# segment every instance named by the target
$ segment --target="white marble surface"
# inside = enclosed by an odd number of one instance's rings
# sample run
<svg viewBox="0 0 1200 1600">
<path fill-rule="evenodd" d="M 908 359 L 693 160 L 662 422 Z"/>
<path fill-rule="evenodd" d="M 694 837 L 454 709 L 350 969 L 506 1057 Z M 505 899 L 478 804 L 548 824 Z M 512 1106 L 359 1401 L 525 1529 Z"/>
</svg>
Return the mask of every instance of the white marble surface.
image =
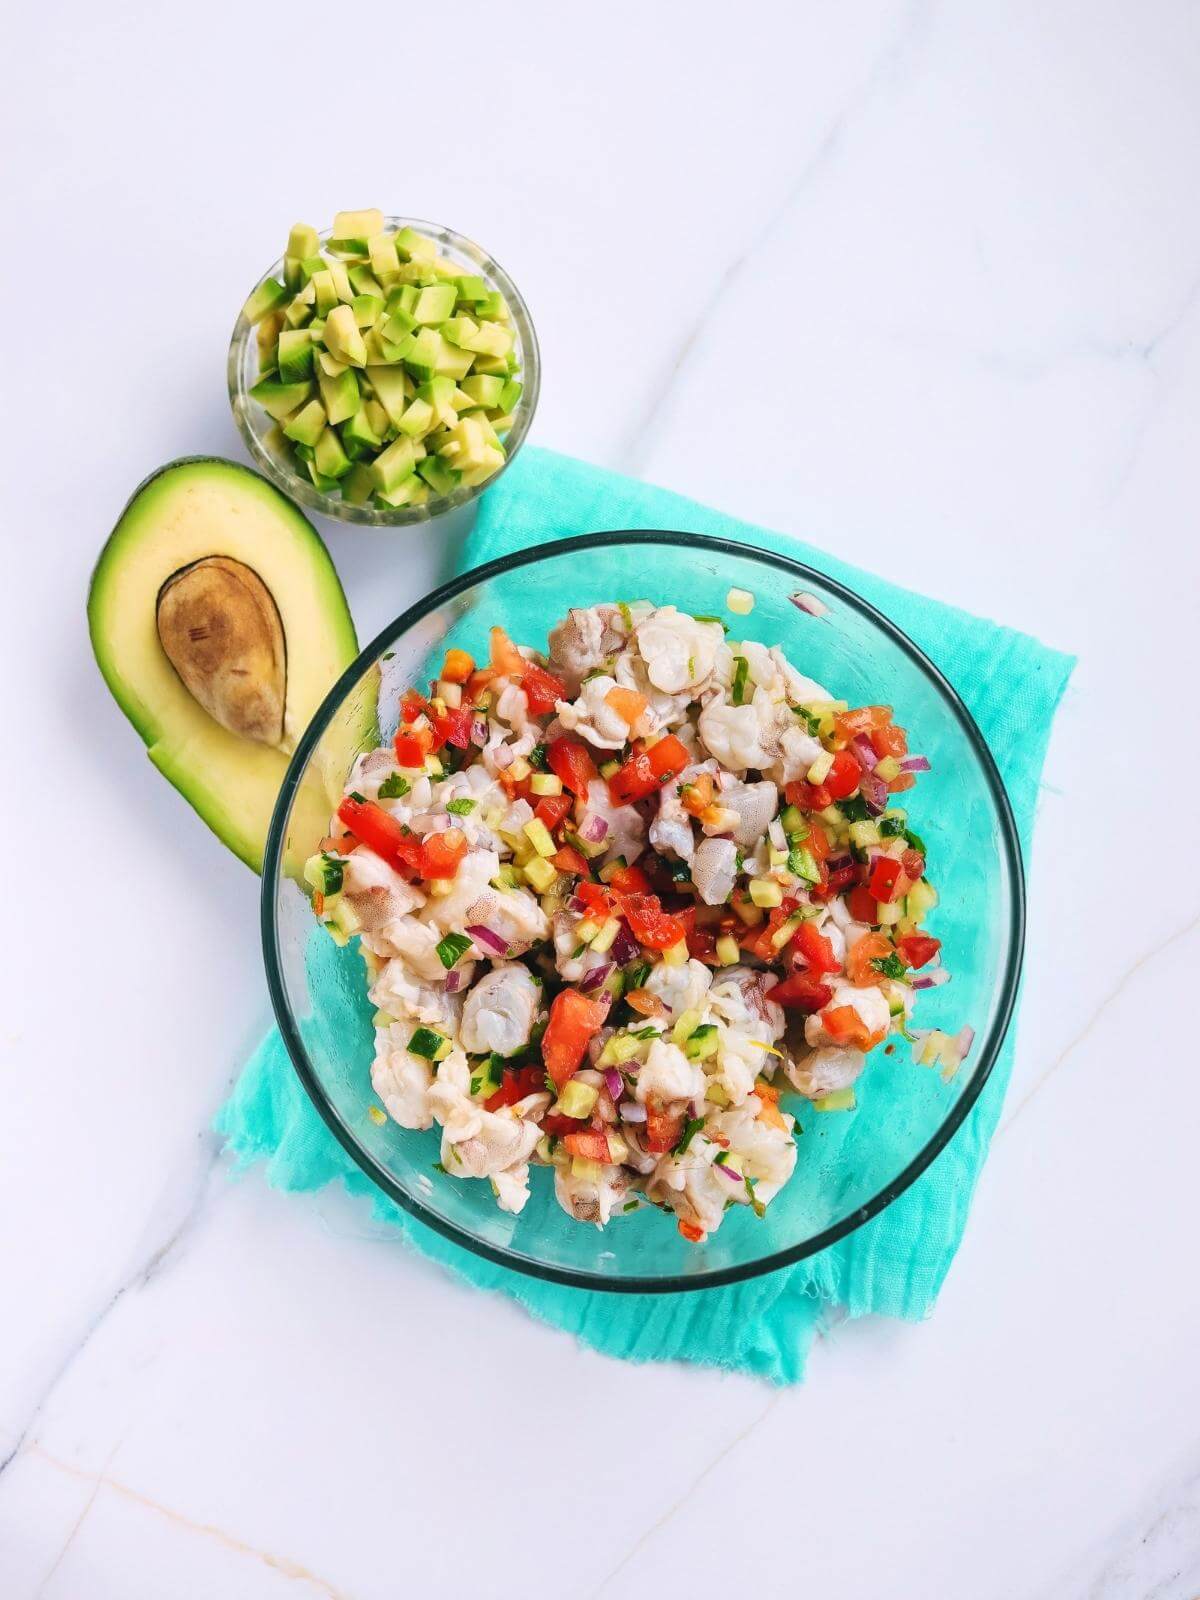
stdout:
<svg viewBox="0 0 1200 1600">
<path fill-rule="evenodd" d="M 939 4 L 507 6 L 378 10 L 67 1 L 13 11 L 0 116 L 9 175 L 4 280 L 6 538 L 4 1019 L 0 1035 L 0 1593 L 8 1600 L 642 1595 L 695 1585 L 731 1593 L 999 1600 L 1190 1600 L 1200 1591 L 1200 1295 L 1193 1234 L 1200 1083 L 1192 1044 L 1200 882 L 1187 843 L 1195 804 L 1200 374 L 1200 11 L 1182 0 Z M 786 1392 L 704 1372 L 618 1366 L 456 1284 L 389 1242 L 341 1196 L 279 1197 L 257 1175 L 231 1186 L 206 1127 L 265 1017 L 252 877 L 214 843 L 149 765 L 93 670 L 82 619 L 93 554 L 138 478 L 181 452 L 240 452 L 224 400 L 223 353 L 233 309 L 294 218 L 372 203 L 449 221 L 486 243 L 524 286 L 544 343 L 545 385 L 534 437 L 807 536 L 896 578 L 1026 628 L 1082 658 L 1050 751 L 1032 879 L 1028 986 L 1012 1093 L 960 1256 L 929 1324 L 845 1326 L 815 1349 L 806 1385 Z M 435 543 L 330 532 L 364 638 L 431 583 L 446 555 Z"/>
</svg>

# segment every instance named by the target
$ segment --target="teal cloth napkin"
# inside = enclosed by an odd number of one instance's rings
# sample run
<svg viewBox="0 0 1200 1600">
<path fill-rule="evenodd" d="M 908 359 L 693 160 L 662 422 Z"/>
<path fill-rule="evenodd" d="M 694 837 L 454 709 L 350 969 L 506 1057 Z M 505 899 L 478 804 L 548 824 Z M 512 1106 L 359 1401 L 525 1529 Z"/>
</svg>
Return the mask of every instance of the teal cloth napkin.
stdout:
<svg viewBox="0 0 1200 1600">
<path fill-rule="evenodd" d="M 740 1285 L 672 1296 L 617 1296 L 543 1283 L 479 1259 L 416 1221 L 376 1190 L 328 1132 L 300 1085 L 278 1034 L 272 1030 L 245 1066 L 216 1123 L 239 1167 L 263 1159 L 270 1184 L 287 1190 L 312 1190 L 339 1179 L 418 1249 L 481 1288 L 504 1291 L 531 1312 L 608 1354 L 637 1361 L 674 1359 L 749 1372 L 778 1383 L 798 1381 L 819 1320 L 834 1305 L 853 1316 L 875 1313 L 915 1320 L 928 1314 L 959 1244 L 972 1196 L 1011 1074 L 1013 1030 L 978 1102 L 953 1140 L 925 1174 L 882 1214 L 818 1256 Z M 668 492 L 544 450 L 526 449 L 486 497 L 460 559 L 461 570 L 548 540 L 608 529 L 679 529 L 742 541 L 798 558 L 850 586 L 890 617 L 922 647 L 958 689 L 991 746 L 1009 793 L 1026 857 L 1049 729 L 1074 661 L 1018 632 L 896 587 L 791 538 L 750 525 Z"/>
</svg>

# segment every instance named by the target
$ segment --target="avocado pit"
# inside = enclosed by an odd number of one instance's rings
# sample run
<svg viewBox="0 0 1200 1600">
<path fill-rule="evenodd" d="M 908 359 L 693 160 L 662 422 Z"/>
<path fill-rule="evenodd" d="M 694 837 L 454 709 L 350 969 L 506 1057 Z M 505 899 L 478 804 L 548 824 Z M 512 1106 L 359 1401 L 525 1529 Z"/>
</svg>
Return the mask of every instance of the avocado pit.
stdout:
<svg viewBox="0 0 1200 1600">
<path fill-rule="evenodd" d="M 281 619 L 273 596 L 256 572 L 243 563 L 224 556 L 210 556 L 172 573 L 159 591 L 156 614 L 159 642 L 186 688 L 209 715 L 232 734 L 276 748 L 283 743 L 286 684 L 286 645 Z"/>
</svg>

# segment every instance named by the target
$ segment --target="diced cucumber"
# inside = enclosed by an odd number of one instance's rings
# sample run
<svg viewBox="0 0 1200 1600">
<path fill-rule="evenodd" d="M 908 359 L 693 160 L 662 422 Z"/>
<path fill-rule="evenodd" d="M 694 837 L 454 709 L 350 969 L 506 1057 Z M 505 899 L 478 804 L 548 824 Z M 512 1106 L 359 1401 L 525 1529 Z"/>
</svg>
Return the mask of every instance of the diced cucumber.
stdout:
<svg viewBox="0 0 1200 1600">
<path fill-rule="evenodd" d="M 719 1042 L 718 1027 L 714 1024 L 706 1024 L 697 1028 L 685 1042 L 683 1047 L 685 1055 L 692 1060 L 705 1060 L 716 1054 Z"/>
</svg>

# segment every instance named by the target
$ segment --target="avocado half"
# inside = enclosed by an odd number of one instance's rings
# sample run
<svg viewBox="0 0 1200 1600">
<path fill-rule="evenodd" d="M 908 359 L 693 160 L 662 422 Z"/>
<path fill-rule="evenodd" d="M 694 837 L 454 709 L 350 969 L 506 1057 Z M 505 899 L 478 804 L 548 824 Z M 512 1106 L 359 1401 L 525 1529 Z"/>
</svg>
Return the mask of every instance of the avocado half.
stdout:
<svg viewBox="0 0 1200 1600">
<path fill-rule="evenodd" d="M 187 458 L 166 465 L 138 487 L 105 545 L 93 573 L 88 598 L 89 629 L 97 662 L 112 693 L 148 747 L 148 756 L 228 847 L 257 872 L 261 870 L 268 827 L 292 749 L 332 684 L 358 652 L 354 625 L 333 562 L 315 529 L 286 497 L 248 467 L 219 458 Z M 334 797 L 354 752 L 348 749 L 339 776 L 330 769 L 329 785 L 305 784 L 295 804 L 314 813 L 294 818 L 292 831 L 315 839 L 326 831 Z"/>
</svg>

